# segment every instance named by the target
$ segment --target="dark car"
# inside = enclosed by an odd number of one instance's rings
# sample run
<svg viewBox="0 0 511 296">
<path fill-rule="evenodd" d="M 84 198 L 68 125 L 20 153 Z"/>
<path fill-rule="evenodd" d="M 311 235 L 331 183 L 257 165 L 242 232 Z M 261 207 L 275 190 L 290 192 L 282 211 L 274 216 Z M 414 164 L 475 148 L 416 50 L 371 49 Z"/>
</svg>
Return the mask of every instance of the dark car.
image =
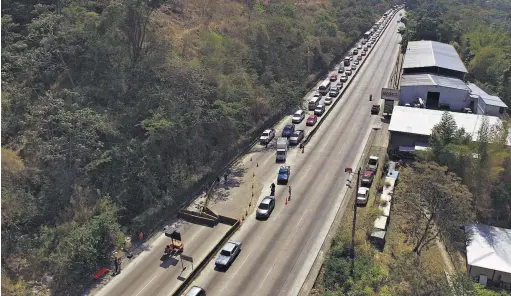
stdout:
<svg viewBox="0 0 511 296">
<path fill-rule="evenodd" d="M 282 132 L 282 137 L 290 137 L 295 130 L 295 126 L 293 124 L 289 124 L 285 126 Z"/>
<path fill-rule="evenodd" d="M 329 93 L 329 97 L 335 98 L 336 97 L 339 95 L 339 90 L 336 88 L 331 88 L 330 92 Z"/>
<path fill-rule="evenodd" d="M 318 116 L 322 116 L 324 114 L 325 110 L 325 105 L 319 104 L 321 105 L 318 105 L 314 111 L 314 115 Z"/>
<path fill-rule="evenodd" d="M 371 109 L 371 114 L 379 114 L 380 109 L 380 105 L 373 105 Z"/>
<path fill-rule="evenodd" d="M 304 131 L 302 130 L 295 130 L 291 136 L 290 135 L 289 143 L 292 145 L 296 145 L 301 141 L 303 140 L 304 136 Z"/>
<path fill-rule="evenodd" d="M 289 180 L 290 174 L 290 167 L 288 166 L 284 166 L 279 169 L 278 174 L 277 180 L 277 184 L 287 184 Z"/>
<path fill-rule="evenodd" d="M 312 114 L 307 118 L 306 125 L 309 126 L 314 126 L 317 121 L 317 116 Z"/>
<path fill-rule="evenodd" d="M 220 253 L 219 257 L 217 258 L 215 262 L 215 266 L 218 268 L 228 268 L 233 262 L 239 254 L 241 250 L 241 247 L 242 243 L 238 241 L 230 241 L 225 244 Z"/>
<path fill-rule="evenodd" d="M 375 172 L 371 170 L 366 170 L 363 172 L 362 179 L 362 186 L 366 187 L 370 187 L 374 179 L 374 176 Z"/>
<path fill-rule="evenodd" d="M 344 67 L 340 67 L 338 70 L 338 73 L 344 73 Z"/>
</svg>

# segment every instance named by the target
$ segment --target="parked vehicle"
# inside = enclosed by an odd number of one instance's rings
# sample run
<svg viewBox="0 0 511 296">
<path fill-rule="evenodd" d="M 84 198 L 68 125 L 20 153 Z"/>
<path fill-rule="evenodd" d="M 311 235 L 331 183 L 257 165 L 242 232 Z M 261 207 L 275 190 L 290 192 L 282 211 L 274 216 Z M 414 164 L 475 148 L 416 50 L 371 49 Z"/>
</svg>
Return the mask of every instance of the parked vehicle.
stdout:
<svg viewBox="0 0 511 296">
<path fill-rule="evenodd" d="M 305 112 L 303 110 L 299 110 L 295 112 L 292 118 L 292 123 L 294 123 L 298 124 L 302 122 L 305 118 Z"/>
<path fill-rule="evenodd" d="M 361 182 L 362 186 L 366 187 L 370 187 L 374 179 L 375 172 L 371 170 L 365 170 L 363 173 Z"/>
<path fill-rule="evenodd" d="M 357 193 L 357 197 L 356 200 L 357 205 L 366 205 L 369 197 L 369 188 L 365 187 L 360 187 Z"/>
<path fill-rule="evenodd" d="M 289 139 L 289 143 L 292 145 L 296 145 L 301 141 L 303 140 L 304 136 L 304 130 L 295 130 Z"/>
<path fill-rule="evenodd" d="M 316 124 L 317 120 L 317 116 L 313 114 L 312 114 L 307 118 L 306 125 L 309 126 L 314 126 Z"/>
<path fill-rule="evenodd" d="M 288 148 L 288 139 L 285 137 L 281 137 L 277 139 L 276 156 L 276 161 L 285 161 L 286 159 Z"/>
<path fill-rule="evenodd" d="M 374 171 L 377 171 L 379 164 L 379 157 L 371 155 L 369 158 L 368 164 L 368 168 Z"/>
<path fill-rule="evenodd" d="M 238 256 L 241 250 L 242 243 L 239 241 L 228 241 L 224 246 L 221 251 L 219 256 L 216 260 L 214 265 L 218 268 L 228 268 Z"/>
<path fill-rule="evenodd" d="M 275 206 L 275 198 L 272 196 L 266 196 L 261 202 L 258 207 L 256 211 L 256 218 L 265 218 L 265 219 L 269 218 L 269 217 L 273 210 Z"/>
<path fill-rule="evenodd" d="M 371 114 L 379 114 L 380 109 L 380 105 L 373 105 L 371 109 Z"/>
<path fill-rule="evenodd" d="M 261 144 L 266 144 L 272 141 L 276 134 L 275 129 L 268 129 L 264 131 L 260 137 L 260 139 L 259 139 Z"/>
</svg>

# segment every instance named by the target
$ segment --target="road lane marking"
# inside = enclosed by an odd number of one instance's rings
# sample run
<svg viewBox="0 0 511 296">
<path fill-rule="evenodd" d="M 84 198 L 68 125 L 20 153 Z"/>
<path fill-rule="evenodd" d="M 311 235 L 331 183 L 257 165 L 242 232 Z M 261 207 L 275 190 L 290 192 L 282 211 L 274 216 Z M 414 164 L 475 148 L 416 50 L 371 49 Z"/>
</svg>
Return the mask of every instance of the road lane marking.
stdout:
<svg viewBox="0 0 511 296">
<path fill-rule="evenodd" d="M 154 276 L 139 292 L 134 296 L 136 296 L 140 295 L 145 288 L 158 276 Z"/>
<path fill-rule="evenodd" d="M 193 235 L 189 240 L 189 241 L 193 241 L 194 238 L 201 232 L 206 228 L 203 227 L 201 228 L 200 229 L 200 230 Z"/>
<path fill-rule="evenodd" d="M 244 264 L 250 256 L 251 255 L 253 251 L 251 252 L 250 252 L 243 262 L 241 264 L 238 269 L 234 272 L 230 278 L 233 279 L 237 274 L 240 270 Z"/>
</svg>

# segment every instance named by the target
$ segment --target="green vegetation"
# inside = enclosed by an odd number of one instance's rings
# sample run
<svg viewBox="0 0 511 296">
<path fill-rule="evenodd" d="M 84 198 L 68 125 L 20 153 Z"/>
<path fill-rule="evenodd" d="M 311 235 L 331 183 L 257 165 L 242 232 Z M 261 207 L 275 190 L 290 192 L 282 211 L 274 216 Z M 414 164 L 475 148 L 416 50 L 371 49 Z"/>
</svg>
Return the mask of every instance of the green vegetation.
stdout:
<svg viewBox="0 0 511 296">
<path fill-rule="evenodd" d="M 477 0 L 459 1 L 451 0 L 441 1 L 429 0 L 425 1 L 413 0 L 407 1 L 406 28 L 401 32 L 403 36 L 402 45 L 405 50 L 408 41 L 423 40 L 434 40 L 454 45 L 470 73 L 468 78 L 474 81 L 489 92 L 499 96 L 507 105 L 511 106 L 511 27 L 509 20 L 511 7 L 511 1 L 507 0 L 497 1 L 481 1 Z"/>
<path fill-rule="evenodd" d="M 299 105 L 308 83 L 321 73 L 373 24 L 389 6 L 384 2 L 371 0 L 359 1 L 345 0 L 301 2 L 282 0 L 263 1 L 191 0 L 147 1 L 143 0 L 101 1 L 71 0 L 62 2 L 4 1 L 2 7 L 2 268 L 14 284 L 7 286 L 8 280 L 2 281 L 2 293 L 28 296 L 36 280 L 44 279 L 54 294 L 76 293 L 99 268 L 108 264 L 111 251 L 122 243 L 124 236 L 151 231 L 163 218 L 172 216 L 180 204 L 209 179 L 259 132 L 278 117 Z"/>
</svg>

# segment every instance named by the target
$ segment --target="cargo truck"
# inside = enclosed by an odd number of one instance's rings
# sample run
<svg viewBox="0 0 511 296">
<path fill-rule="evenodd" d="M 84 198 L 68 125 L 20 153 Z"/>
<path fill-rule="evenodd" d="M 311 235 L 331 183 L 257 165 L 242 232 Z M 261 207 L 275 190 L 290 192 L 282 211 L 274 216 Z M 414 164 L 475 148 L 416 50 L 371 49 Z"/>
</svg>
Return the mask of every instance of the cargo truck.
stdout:
<svg viewBox="0 0 511 296">
<path fill-rule="evenodd" d="M 277 139 L 276 152 L 276 162 L 285 162 L 288 150 L 288 139 L 285 137 L 280 137 Z"/>
</svg>

